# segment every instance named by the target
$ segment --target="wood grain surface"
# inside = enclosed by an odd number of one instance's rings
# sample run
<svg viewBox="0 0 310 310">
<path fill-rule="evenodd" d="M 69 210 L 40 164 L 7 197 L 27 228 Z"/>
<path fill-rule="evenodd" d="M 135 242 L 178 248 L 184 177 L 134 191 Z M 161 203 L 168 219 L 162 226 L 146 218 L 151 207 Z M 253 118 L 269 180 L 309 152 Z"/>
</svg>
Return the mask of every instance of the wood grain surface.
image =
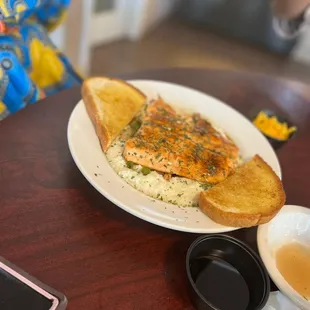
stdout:
<svg viewBox="0 0 310 310">
<path fill-rule="evenodd" d="M 43 282 L 64 293 L 69 299 L 68 309 L 90 310 L 107 309 L 115 310 L 148 309 L 192 309 L 186 290 L 185 257 L 188 246 L 198 235 L 168 230 L 143 221 L 125 212 L 107 200 L 92 188 L 77 169 L 69 152 L 66 133 L 69 116 L 80 97 L 80 88 L 75 88 L 46 99 L 0 122 L 0 255 L 14 263 Z M 162 80 L 182 84 L 208 93 L 222 100 L 249 117 L 260 109 L 269 108 L 288 118 L 299 127 L 297 135 L 278 151 L 288 203 L 310 207 L 309 177 L 310 173 L 310 91 L 308 85 L 277 79 L 267 76 L 235 72 L 189 69 L 164 69 L 122 76 L 127 79 L 136 79 L 140 78 Z M 256 228 L 237 231 L 233 233 L 256 249 Z"/>
</svg>

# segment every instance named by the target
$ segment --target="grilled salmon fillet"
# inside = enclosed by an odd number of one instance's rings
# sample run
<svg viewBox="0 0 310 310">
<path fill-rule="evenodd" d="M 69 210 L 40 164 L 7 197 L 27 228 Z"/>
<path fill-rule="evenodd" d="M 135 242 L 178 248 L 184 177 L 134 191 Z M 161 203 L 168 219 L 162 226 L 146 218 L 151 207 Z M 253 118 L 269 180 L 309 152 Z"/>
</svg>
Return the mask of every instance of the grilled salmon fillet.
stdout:
<svg viewBox="0 0 310 310">
<path fill-rule="evenodd" d="M 239 157 L 239 150 L 233 142 L 219 132 L 207 121 L 201 118 L 199 114 L 187 115 L 178 114 L 172 107 L 159 98 L 149 104 L 142 119 L 142 124 L 135 136 L 126 142 L 123 155 L 126 160 L 166 174 L 172 174 L 206 183 L 217 183 L 227 178 L 237 165 Z"/>
</svg>

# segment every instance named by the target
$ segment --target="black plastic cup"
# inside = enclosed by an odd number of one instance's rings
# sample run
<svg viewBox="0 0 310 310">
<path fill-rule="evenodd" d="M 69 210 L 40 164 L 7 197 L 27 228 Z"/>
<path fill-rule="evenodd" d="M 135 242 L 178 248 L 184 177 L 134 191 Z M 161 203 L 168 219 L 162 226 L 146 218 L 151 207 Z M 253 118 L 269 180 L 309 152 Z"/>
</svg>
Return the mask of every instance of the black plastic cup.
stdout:
<svg viewBox="0 0 310 310">
<path fill-rule="evenodd" d="M 225 235 L 206 235 L 195 240 L 189 248 L 186 257 L 186 269 L 189 285 L 189 292 L 191 300 L 196 309 L 201 310 L 258 310 L 264 307 L 268 299 L 270 292 L 270 282 L 268 274 L 259 256 L 250 248 L 238 239 Z"/>
<path fill-rule="evenodd" d="M 282 140 L 271 137 L 267 135 L 261 131 L 263 135 L 264 135 L 275 150 L 277 150 L 294 137 L 296 133 L 296 131 L 292 132 L 288 138 L 289 139 Z M 281 116 L 270 110 L 266 109 L 262 110 L 259 112 L 264 112 L 267 116 L 272 117 L 274 116 L 280 123 L 287 123 L 288 127 L 291 127 L 296 126 L 293 123 L 286 118 Z M 254 121 L 258 114 L 257 113 L 253 119 L 253 121 Z"/>
</svg>

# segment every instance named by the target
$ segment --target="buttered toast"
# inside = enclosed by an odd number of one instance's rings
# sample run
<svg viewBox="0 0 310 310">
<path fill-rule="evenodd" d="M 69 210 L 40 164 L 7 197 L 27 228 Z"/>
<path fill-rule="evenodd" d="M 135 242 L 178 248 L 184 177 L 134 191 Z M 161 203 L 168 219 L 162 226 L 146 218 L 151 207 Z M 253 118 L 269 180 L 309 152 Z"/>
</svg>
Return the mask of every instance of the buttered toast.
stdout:
<svg viewBox="0 0 310 310">
<path fill-rule="evenodd" d="M 102 149 L 105 153 L 113 141 L 130 122 L 141 109 L 146 102 L 146 96 L 133 86 L 121 80 L 104 77 L 93 77 L 85 80 L 82 86 L 82 96 L 88 114 L 95 128 L 96 132 L 101 144 Z"/>
<path fill-rule="evenodd" d="M 271 220 L 279 211 L 285 203 L 285 193 L 283 189 L 282 183 L 279 178 L 272 169 L 260 156 L 256 155 L 254 158 L 236 169 L 233 175 L 229 176 L 226 180 L 216 185 L 207 191 L 200 193 L 199 207 L 207 216 L 217 223 L 228 226 L 237 227 L 249 227 L 265 223 Z"/>
</svg>

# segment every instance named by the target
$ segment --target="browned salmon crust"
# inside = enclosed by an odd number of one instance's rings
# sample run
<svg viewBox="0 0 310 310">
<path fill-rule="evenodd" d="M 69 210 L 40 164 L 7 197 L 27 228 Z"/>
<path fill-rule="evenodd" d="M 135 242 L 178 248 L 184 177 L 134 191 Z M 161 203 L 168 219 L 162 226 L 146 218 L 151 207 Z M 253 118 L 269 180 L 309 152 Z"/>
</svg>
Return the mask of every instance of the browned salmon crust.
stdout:
<svg viewBox="0 0 310 310">
<path fill-rule="evenodd" d="M 199 114 L 187 115 L 183 115 L 177 114 L 175 110 L 160 98 L 148 106 L 140 128 L 134 137 L 130 139 L 126 142 L 123 155 L 126 160 L 164 173 L 176 175 L 206 183 L 217 183 L 227 178 L 235 168 L 239 155 L 238 149 L 231 140 L 221 134 L 207 121 L 201 118 Z"/>
</svg>

